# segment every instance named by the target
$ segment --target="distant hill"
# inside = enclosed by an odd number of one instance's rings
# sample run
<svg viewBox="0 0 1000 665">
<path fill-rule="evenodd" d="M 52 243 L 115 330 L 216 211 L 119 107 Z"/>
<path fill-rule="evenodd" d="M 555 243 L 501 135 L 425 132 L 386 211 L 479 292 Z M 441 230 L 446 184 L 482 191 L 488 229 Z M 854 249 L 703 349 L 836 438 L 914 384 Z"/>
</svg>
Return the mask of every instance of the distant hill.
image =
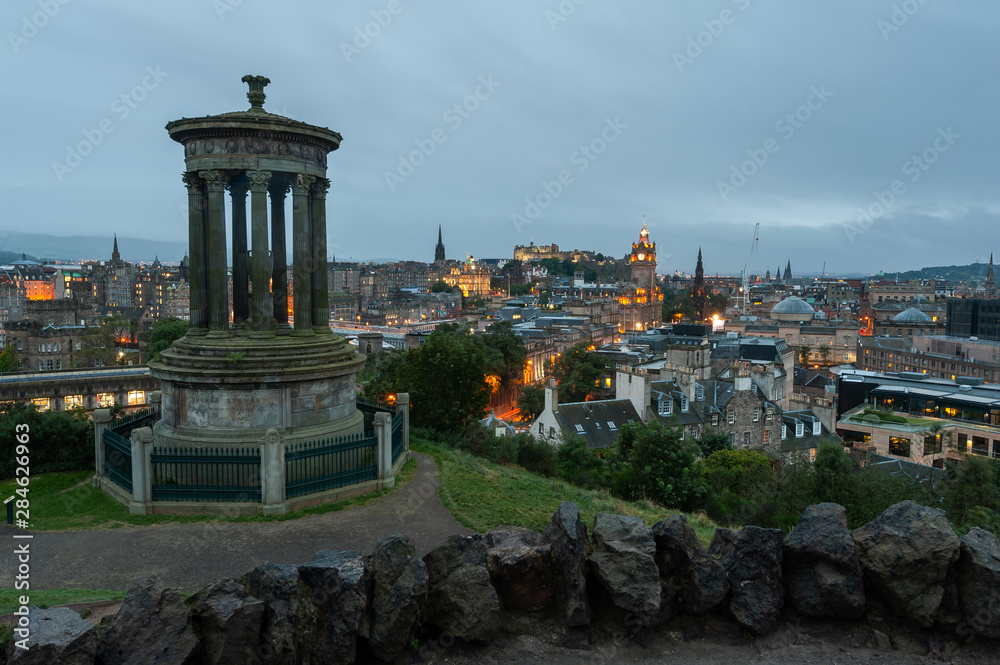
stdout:
<svg viewBox="0 0 1000 665">
<path fill-rule="evenodd" d="M 0 265 L 8 265 L 14 261 L 22 258 L 22 253 L 3 250 L 0 250 Z M 26 255 L 26 258 L 35 261 L 39 261 L 39 258 L 31 255 Z"/>
<path fill-rule="evenodd" d="M 898 281 L 904 281 L 915 279 L 946 279 L 953 283 L 978 283 L 985 279 L 989 263 L 975 263 L 967 265 L 960 265 L 929 267 L 898 273 Z M 895 273 L 890 273 L 886 276 L 894 277 Z"/>
<path fill-rule="evenodd" d="M 10 261 L 4 256 L 9 255 L 13 258 L 20 258 L 22 252 L 32 259 L 32 255 L 54 260 L 73 262 L 88 260 L 110 260 L 114 241 L 112 236 L 58 236 L 40 233 L 26 233 L 11 231 L 0 231 L 0 261 Z M 187 252 L 187 241 L 159 241 L 123 236 L 118 236 L 118 244 L 122 259 L 131 262 L 152 261 L 157 257 L 164 262 L 179 262 Z"/>
</svg>

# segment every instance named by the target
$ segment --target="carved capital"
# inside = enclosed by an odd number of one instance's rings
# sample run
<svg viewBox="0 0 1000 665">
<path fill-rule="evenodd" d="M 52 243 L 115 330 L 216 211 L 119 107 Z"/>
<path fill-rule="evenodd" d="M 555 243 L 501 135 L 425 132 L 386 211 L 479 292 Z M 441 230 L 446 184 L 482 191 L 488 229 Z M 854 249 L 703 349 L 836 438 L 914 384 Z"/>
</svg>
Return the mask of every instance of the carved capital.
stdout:
<svg viewBox="0 0 1000 665">
<path fill-rule="evenodd" d="M 330 187 L 330 179 L 319 177 L 313 185 L 312 190 L 313 197 L 319 199 L 324 199 Z"/>
<path fill-rule="evenodd" d="M 223 192 L 226 183 L 226 179 L 221 171 L 217 170 L 203 170 L 198 172 L 200 176 L 205 182 L 206 188 L 208 192 Z"/>
<path fill-rule="evenodd" d="M 271 171 L 246 171 L 246 176 L 249 182 L 250 191 L 256 193 L 263 193 L 267 191 L 271 175 Z"/>
<path fill-rule="evenodd" d="M 182 179 L 190 194 L 198 194 L 203 193 L 204 182 L 199 177 L 199 173 L 196 171 L 191 171 L 182 173 Z"/>
<path fill-rule="evenodd" d="M 302 174 L 296 174 L 294 181 L 292 183 L 293 194 L 298 195 L 307 195 L 309 191 L 316 179 L 315 177 Z"/>
</svg>

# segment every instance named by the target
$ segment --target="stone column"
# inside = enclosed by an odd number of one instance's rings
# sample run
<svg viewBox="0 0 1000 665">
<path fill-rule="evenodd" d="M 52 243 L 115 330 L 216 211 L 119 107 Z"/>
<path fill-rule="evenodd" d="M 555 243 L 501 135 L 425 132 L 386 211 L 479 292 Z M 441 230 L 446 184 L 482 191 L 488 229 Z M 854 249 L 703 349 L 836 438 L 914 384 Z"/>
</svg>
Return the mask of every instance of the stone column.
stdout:
<svg viewBox="0 0 1000 665">
<path fill-rule="evenodd" d="M 232 271 L 233 315 L 233 324 L 240 324 L 245 322 L 250 318 L 249 309 L 249 285 L 246 214 L 246 196 L 248 188 L 246 180 L 240 179 L 229 184 L 232 206 L 232 253 L 233 267 Z"/>
<path fill-rule="evenodd" d="M 311 283 L 312 259 L 310 226 L 309 191 L 316 177 L 297 174 L 292 186 L 293 198 L 293 310 L 295 331 L 301 335 L 311 331 L 312 323 Z"/>
<path fill-rule="evenodd" d="M 410 432 L 409 417 L 409 397 L 408 393 L 397 393 L 396 398 L 396 413 L 403 412 L 403 450 L 409 460 L 409 436 Z"/>
<path fill-rule="evenodd" d="M 154 422 L 158 421 L 162 415 L 162 391 L 158 390 L 154 390 L 149 392 L 148 400 L 154 415 Z"/>
<path fill-rule="evenodd" d="M 267 211 L 267 189 L 272 174 L 268 171 L 247 171 L 251 193 L 252 256 L 251 271 L 253 290 L 250 326 L 254 331 L 266 331 L 270 329 L 273 306 L 270 289 L 271 270 L 268 246 Z"/>
<path fill-rule="evenodd" d="M 287 181 L 282 175 L 272 177 L 269 189 L 271 200 L 271 218 L 272 278 L 273 315 L 278 327 L 288 327 L 287 294 L 288 290 L 287 271 L 287 257 L 284 201 L 288 187 Z"/>
<path fill-rule="evenodd" d="M 217 170 L 199 171 L 200 178 L 205 179 L 208 202 L 206 263 L 208 278 L 208 294 L 209 326 L 211 331 L 225 335 L 229 325 L 229 310 L 224 193 L 225 179 L 223 173 Z"/>
<path fill-rule="evenodd" d="M 131 514 L 147 514 L 147 503 L 152 501 L 151 490 L 152 479 L 151 458 L 153 439 L 152 428 L 142 427 L 133 430 L 130 436 L 133 492 L 133 500 L 130 504 L 129 509 Z"/>
<path fill-rule="evenodd" d="M 312 320 L 313 328 L 318 332 L 332 333 L 329 327 L 329 296 L 327 262 L 326 196 L 331 182 L 325 178 L 318 178 L 312 189 L 312 241 L 313 257 L 311 294 L 312 306 Z"/>
<path fill-rule="evenodd" d="M 265 515 L 285 514 L 287 509 L 284 503 L 286 497 L 285 490 L 286 485 L 285 444 L 276 428 L 269 428 L 261 442 L 261 454 L 262 510 Z"/>
<path fill-rule="evenodd" d="M 390 487 L 394 485 L 394 479 L 392 475 L 392 462 L 391 415 L 383 410 L 375 413 L 374 425 L 376 440 L 377 477 L 381 487 Z"/>
<path fill-rule="evenodd" d="M 205 233 L 207 201 L 204 190 L 204 183 L 196 172 L 185 172 L 182 177 L 188 190 L 189 202 L 189 288 L 190 334 L 205 334 L 208 330 L 209 322 L 208 318 L 207 279 L 205 259 L 207 250 Z"/>
<path fill-rule="evenodd" d="M 104 455 L 103 434 L 108 427 L 111 420 L 111 413 L 109 409 L 98 409 L 93 412 L 94 432 L 95 458 L 95 483 L 99 488 L 99 481 L 103 477 Z"/>
</svg>

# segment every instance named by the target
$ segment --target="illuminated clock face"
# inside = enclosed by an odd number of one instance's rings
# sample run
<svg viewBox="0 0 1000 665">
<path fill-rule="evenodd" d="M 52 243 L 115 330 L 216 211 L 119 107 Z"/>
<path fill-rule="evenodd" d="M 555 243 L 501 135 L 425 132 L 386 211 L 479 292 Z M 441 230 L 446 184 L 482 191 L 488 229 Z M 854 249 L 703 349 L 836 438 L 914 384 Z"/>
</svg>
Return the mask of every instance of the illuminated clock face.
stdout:
<svg viewBox="0 0 1000 665">
<path fill-rule="evenodd" d="M 643 253 L 639 253 L 637 258 L 638 258 L 639 261 L 641 261 L 645 260 L 645 254 Z"/>
</svg>

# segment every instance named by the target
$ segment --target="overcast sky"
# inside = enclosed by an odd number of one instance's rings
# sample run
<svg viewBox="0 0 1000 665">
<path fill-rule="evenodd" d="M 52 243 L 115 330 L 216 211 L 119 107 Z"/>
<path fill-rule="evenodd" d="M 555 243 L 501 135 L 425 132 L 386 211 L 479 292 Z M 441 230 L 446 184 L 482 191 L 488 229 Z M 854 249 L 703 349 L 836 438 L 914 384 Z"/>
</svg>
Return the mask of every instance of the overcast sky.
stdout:
<svg viewBox="0 0 1000 665">
<path fill-rule="evenodd" d="M 658 248 L 660 272 L 691 271 L 700 245 L 707 273 L 737 273 L 748 259 L 754 224 L 761 223 L 754 273 L 791 263 L 794 272 L 874 272 L 987 260 L 1000 220 L 997 156 L 1000 5 L 986 0 L 845 0 L 810 2 L 748 0 L 600 2 L 596 0 L 473 2 L 266 2 L 262 0 L 176 0 L 169 2 L 6 0 L 0 7 L 0 77 L 6 128 L 0 170 L 0 230 L 185 240 L 183 151 L 163 130 L 169 120 L 247 109 L 245 73 L 268 76 L 266 110 L 337 130 L 345 139 L 329 160 L 329 246 L 338 258 L 431 260 L 440 223 L 449 258 L 512 256 L 514 244 L 550 244 L 624 255 L 645 221 Z"/>
</svg>

